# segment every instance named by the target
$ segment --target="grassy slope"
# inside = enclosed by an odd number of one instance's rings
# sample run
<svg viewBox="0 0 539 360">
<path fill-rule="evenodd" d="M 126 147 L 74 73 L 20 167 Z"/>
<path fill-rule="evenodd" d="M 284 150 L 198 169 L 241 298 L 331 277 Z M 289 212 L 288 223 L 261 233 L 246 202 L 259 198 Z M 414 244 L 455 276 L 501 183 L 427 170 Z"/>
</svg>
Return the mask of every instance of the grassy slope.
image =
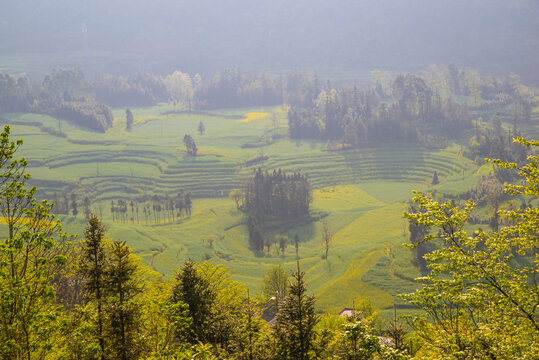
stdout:
<svg viewBox="0 0 539 360">
<path fill-rule="evenodd" d="M 394 295 L 415 287 L 411 278 L 418 275 L 411 252 L 400 245 L 407 240 L 407 225 L 402 216 L 412 189 L 429 190 L 433 171 L 438 171 L 441 183 L 435 188 L 456 193 L 473 186 L 481 174 L 477 165 L 460 155 L 460 147 L 453 146 L 441 151 L 431 151 L 416 145 L 394 144 L 373 148 L 335 152 L 326 151 L 324 142 L 292 141 L 287 138 L 286 115 L 282 108 L 240 109 L 198 114 L 166 114 L 172 107 L 163 104 L 152 108 L 132 109 L 136 122 L 131 133 L 125 132 L 124 109 L 114 110 L 115 124 L 106 134 L 99 134 L 46 116 L 30 114 L 3 114 L 4 122 L 11 123 L 14 137 L 23 137 L 25 142 L 20 152 L 30 160 L 29 171 L 43 196 L 52 197 L 54 192 L 73 192 L 90 194 L 95 213 L 102 213 L 110 237 L 126 240 L 145 261 L 161 273 L 169 275 L 187 259 L 200 260 L 206 259 L 229 266 L 234 272 L 234 277 L 257 291 L 264 273 L 279 262 L 292 271 L 295 267 L 296 258 L 292 239 L 297 233 L 301 240 L 299 253 L 310 291 L 317 296 L 319 309 L 335 312 L 362 297 L 368 297 L 379 309 L 386 309 L 392 305 Z M 321 259 L 320 221 L 297 224 L 275 223 L 265 229 L 266 235 L 285 234 L 291 240 L 283 256 L 272 250 L 270 254 L 254 254 L 248 248 L 243 216 L 226 196 L 231 189 L 238 188 L 256 165 L 268 169 L 281 168 L 306 172 L 314 187 L 313 215 L 326 216 L 335 236 L 326 261 Z M 108 208 L 111 199 L 133 198 L 141 194 L 174 195 L 181 187 L 194 193 L 193 214 L 174 223 L 153 225 L 112 223 Z M 81 234 L 85 225 L 80 215 L 62 217 L 67 230 Z M 184 133 L 192 134 L 199 148 L 199 156 L 194 158 L 186 154 L 182 141 Z M 64 131 L 68 138 L 54 137 L 27 122 L 36 122 Z M 264 153 L 268 160 L 250 167 L 245 167 L 245 161 Z M 204 121 L 206 133 L 200 136 L 196 131 L 199 121 Z M 245 117 L 248 112 L 269 113 L 264 117 L 258 114 Z"/>
</svg>

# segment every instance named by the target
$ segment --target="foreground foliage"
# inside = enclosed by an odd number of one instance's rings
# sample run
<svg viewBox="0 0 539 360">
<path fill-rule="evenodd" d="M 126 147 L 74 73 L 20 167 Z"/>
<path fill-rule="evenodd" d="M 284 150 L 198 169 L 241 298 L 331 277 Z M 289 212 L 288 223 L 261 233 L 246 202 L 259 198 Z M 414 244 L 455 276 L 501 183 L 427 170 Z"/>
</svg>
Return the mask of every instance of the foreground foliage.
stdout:
<svg viewBox="0 0 539 360">
<path fill-rule="evenodd" d="M 57 325 L 59 310 L 54 301 L 54 292 L 51 282 L 59 267 L 65 262 L 64 249 L 67 238 L 63 232 L 61 226 L 50 212 L 52 205 L 46 201 L 38 202 L 34 199 L 35 188 L 28 188 L 26 183 L 30 176 L 24 172 L 27 163 L 25 159 L 14 159 L 14 154 L 23 141 L 14 142 L 9 139 L 10 129 L 7 125 L 0 135 L 0 210 L 8 228 L 8 236 L 0 242 L 0 357 L 4 359 L 41 358 L 50 350 L 55 340 L 51 335 Z"/>
<path fill-rule="evenodd" d="M 439 248 L 423 257 L 430 263 L 430 274 L 419 279 L 425 285 L 420 290 L 406 296 L 411 302 L 421 307 L 428 315 L 428 319 L 416 318 L 414 324 L 425 343 L 417 358 L 469 359 L 476 358 L 510 359 L 521 358 L 534 358 L 539 352 L 539 289 L 536 278 L 539 271 L 538 237 L 539 211 L 535 203 L 539 195 L 539 155 L 527 155 L 528 164 L 522 165 L 495 160 L 489 160 L 506 169 L 517 169 L 523 181 L 515 185 L 506 184 L 506 193 L 521 196 L 526 203 L 521 209 L 498 211 L 505 224 L 492 234 L 479 230 L 470 235 L 463 229 L 476 205 L 469 201 L 463 208 L 455 207 L 448 203 L 439 203 L 418 192 L 414 200 L 420 207 L 420 211 L 404 214 L 410 219 L 423 226 L 440 229 L 438 233 L 431 232 L 421 242 L 439 242 Z M 528 147 L 538 147 L 539 142 L 519 138 L 514 141 Z"/>
</svg>

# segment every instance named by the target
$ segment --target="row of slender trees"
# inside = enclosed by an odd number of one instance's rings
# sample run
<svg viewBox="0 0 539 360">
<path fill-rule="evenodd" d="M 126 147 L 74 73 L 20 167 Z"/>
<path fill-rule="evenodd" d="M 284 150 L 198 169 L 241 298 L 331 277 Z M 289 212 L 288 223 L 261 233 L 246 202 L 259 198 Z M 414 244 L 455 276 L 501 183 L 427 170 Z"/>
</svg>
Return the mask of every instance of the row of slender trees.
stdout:
<svg viewBox="0 0 539 360">
<path fill-rule="evenodd" d="M 149 200 L 144 201 L 134 200 L 128 201 L 121 199 L 115 201 L 111 199 L 110 210 L 113 222 L 145 224 L 146 225 L 173 222 L 179 219 L 185 214 L 185 216 L 191 215 L 192 209 L 192 204 L 191 193 L 182 190 L 175 196 L 170 196 L 167 194 L 164 196 L 153 195 Z"/>
<path fill-rule="evenodd" d="M 176 221 L 182 217 L 191 215 L 192 209 L 192 200 L 191 193 L 180 190 L 176 196 L 171 196 L 167 194 L 164 196 L 155 195 L 147 199 L 128 200 L 120 199 L 110 201 L 110 211 L 113 222 L 149 225 Z M 55 214 L 60 214 L 77 216 L 81 210 L 85 217 L 89 218 L 92 211 L 102 213 L 103 210 L 99 204 L 97 209 L 93 206 L 89 196 L 85 194 L 80 202 L 77 198 L 77 194 L 71 193 L 69 197 L 66 192 L 63 197 L 58 197 L 56 193 L 54 195 L 54 206 L 51 211 Z"/>
</svg>

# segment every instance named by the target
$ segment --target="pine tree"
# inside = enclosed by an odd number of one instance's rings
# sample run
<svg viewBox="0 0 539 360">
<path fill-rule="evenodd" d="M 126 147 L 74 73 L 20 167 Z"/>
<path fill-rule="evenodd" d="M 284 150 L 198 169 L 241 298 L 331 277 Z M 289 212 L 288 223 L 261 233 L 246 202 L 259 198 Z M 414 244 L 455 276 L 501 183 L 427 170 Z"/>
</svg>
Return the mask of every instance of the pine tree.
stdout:
<svg viewBox="0 0 539 360">
<path fill-rule="evenodd" d="M 251 215 L 248 218 L 247 225 L 249 233 L 249 239 L 250 245 L 253 250 L 260 252 L 264 250 L 265 241 L 264 236 L 261 229 L 255 216 Z"/>
<path fill-rule="evenodd" d="M 128 108 L 125 113 L 126 113 L 126 131 L 131 131 L 132 129 L 132 125 L 134 121 L 134 118 L 132 113 L 130 109 Z"/>
<path fill-rule="evenodd" d="M 315 297 L 305 295 L 306 287 L 303 280 L 304 272 L 300 272 L 299 261 L 297 271 L 293 276 L 296 281 L 290 283 L 287 297 L 279 304 L 279 310 L 276 317 L 276 321 L 273 333 L 277 346 L 277 354 L 279 359 L 288 360 L 307 360 L 312 358 L 315 347 L 316 334 L 315 327 L 319 320 L 314 308 Z"/>
<path fill-rule="evenodd" d="M 77 216 L 78 212 L 76 198 L 76 196 L 73 192 L 71 195 L 72 202 L 71 203 L 72 212 L 73 216 Z"/>
<path fill-rule="evenodd" d="M 434 185 L 435 185 L 439 184 L 439 180 L 438 176 L 437 171 L 434 171 L 434 172 L 431 184 Z"/>
<path fill-rule="evenodd" d="M 83 210 L 84 208 L 85 217 L 88 219 L 90 215 L 91 212 L 90 207 L 91 203 L 89 198 L 86 194 L 83 199 Z"/>
<path fill-rule="evenodd" d="M 101 360 L 105 359 L 104 315 L 105 290 L 106 286 L 105 282 L 107 266 L 106 266 L 105 243 L 104 239 L 105 233 L 105 229 L 98 218 L 94 215 L 90 215 L 87 226 L 85 230 L 85 236 L 82 248 L 80 271 L 82 276 L 85 280 L 84 286 L 85 298 L 85 302 L 94 302 L 97 308 L 96 329 L 96 336 L 101 351 L 100 358 Z"/>
<path fill-rule="evenodd" d="M 185 208 L 188 215 L 191 215 L 192 206 L 191 193 L 189 192 L 188 191 L 185 195 L 184 202 Z"/>
<path fill-rule="evenodd" d="M 187 154 L 191 155 L 196 156 L 198 149 L 194 140 L 189 134 L 185 134 L 183 140 L 184 146 L 185 144 Z"/>
<path fill-rule="evenodd" d="M 203 135 L 205 131 L 205 126 L 203 122 L 201 120 L 200 122 L 197 129 L 199 131 L 200 135 Z"/>
<path fill-rule="evenodd" d="M 194 263 L 190 260 L 185 262 L 183 266 L 176 276 L 171 299 L 171 303 L 176 304 L 185 303 L 189 309 L 188 313 L 191 320 L 188 331 L 183 333 L 177 333 L 176 335 L 179 339 L 184 340 L 192 344 L 197 344 L 199 341 L 206 342 L 211 338 L 210 334 L 211 330 L 208 325 L 211 315 L 211 308 L 216 296 L 216 294 L 211 290 L 209 281 L 203 277 L 199 273 Z"/>
<path fill-rule="evenodd" d="M 142 291 L 141 281 L 137 276 L 138 267 L 131 257 L 130 250 L 126 243 L 121 241 L 114 241 L 111 247 L 110 254 L 110 264 L 106 272 L 106 290 L 108 294 L 108 313 L 109 325 L 107 328 L 107 334 L 110 341 L 110 349 L 108 353 L 116 359 L 126 360 L 139 358 L 141 351 L 143 347 L 138 336 L 139 328 L 140 305 L 134 301 L 135 296 Z"/>
</svg>

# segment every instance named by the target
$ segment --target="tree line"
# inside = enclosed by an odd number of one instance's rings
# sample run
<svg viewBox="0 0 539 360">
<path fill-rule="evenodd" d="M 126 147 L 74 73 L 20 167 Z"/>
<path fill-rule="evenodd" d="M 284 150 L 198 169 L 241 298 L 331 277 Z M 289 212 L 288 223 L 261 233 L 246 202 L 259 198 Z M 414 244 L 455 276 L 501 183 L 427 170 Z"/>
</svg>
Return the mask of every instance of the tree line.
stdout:
<svg viewBox="0 0 539 360">
<path fill-rule="evenodd" d="M 483 75 L 471 69 L 460 69 L 453 64 L 446 66 L 431 66 L 420 75 L 408 74 L 399 74 L 392 79 L 387 72 L 373 71 L 372 75 L 376 82 L 375 87 L 361 90 L 355 87 L 333 88 L 329 82 L 325 86 L 321 86 L 319 80 L 311 75 L 296 76 L 294 82 L 291 75 L 288 79 L 288 92 L 284 100 L 289 105 L 288 116 L 290 137 L 297 138 L 320 139 L 329 141 L 329 149 L 355 148 L 361 146 L 371 146 L 390 141 L 417 142 L 429 147 L 436 147 L 443 143 L 442 139 L 455 138 L 464 130 L 472 126 L 470 110 L 508 109 L 513 125 L 529 123 L 532 109 L 535 103 L 533 91 L 520 83 L 518 77 L 514 76 L 504 79 Z"/>
<path fill-rule="evenodd" d="M 328 140 L 350 142 L 355 146 L 360 142 L 396 139 L 400 130 L 402 141 L 415 141 L 418 132 L 425 131 L 418 123 L 435 124 L 453 136 L 469 125 L 468 104 L 455 101 L 454 97 L 466 97 L 474 109 L 493 109 L 511 105 L 512 119 L 519 123 L 529 123 L 534 102 L 533 93 L 523 86 L 516 75 L 504 79 L 482 74 L 470 69 L 460 69 L 451 64 L 428 67 L 421 75 L 399 74 L 391 82 L 389 73 L 376 70 L 371 73 L 377 84 L 373 88 L 361 91 L 356 88 L 334 88 L 328 82 L 324 87 L 315 73 L 294 71 L 280 77 L 243 71 L 236 68 L 219 71 L 205 82 L 199 74 L 190 75 L 177 70 L 164 77 L 146 73 L 139 73 L 124 77 L 107 74 L 88 80 L 80 70 L 56 70 L 45 76 L 41 83 L 29 80 L 25 76 L 0 73 L 0 112 L 40 112 L 73 119 L 99 131 L 111 125 L 112 118 L 108 114 L 107 107 L 149 106 L 158 102 L 167 102 L 190 109 L 209 109 L 233 107 L 262 106 L 285 104 L 289 106 L 290 136 L 298 138 L 320 138 Z M 96 119 L 86 118 L 93 113 Z M 345 133 L 349 138 L 343 140 Z"/>
<path fill-rule="evenodd" d="M 422 141 L 423 133 L 428 133 L 433 127 L 453 135 L 472 125 L 467 104 L 460 104 L 449 98 L 443 99 L 441 95 L 429 87 L 421 77 L 410 74 L 400 74 L 393 80 L 391 88 L 392 98 L 388 98 L 381 86 L 371 89 L 361 90 L 355 87 L 338 89 L 327 87 L 320 90 L 312 100 L 301 105 L 291 105 L 288 112 L 288 117 L 290 136 L 294 138 L 307 138 L 332 141 L 338 148 L 355 148 L 361 146 L 371 146 L 390 141 L 414 142 Z"/>
<path fill-rule="evenodd" d="M 45 114 L 64 119 L 100 132 L 104 132 L 112 125 L 113 117 L 109 106 L 96 100 L 91 85 L 80 70 L 55 70 L 44 78 L 41 83 L 31 82 L 26 77 L 0 73 L 0 112 L 32 112 Z"/>
</svg>

